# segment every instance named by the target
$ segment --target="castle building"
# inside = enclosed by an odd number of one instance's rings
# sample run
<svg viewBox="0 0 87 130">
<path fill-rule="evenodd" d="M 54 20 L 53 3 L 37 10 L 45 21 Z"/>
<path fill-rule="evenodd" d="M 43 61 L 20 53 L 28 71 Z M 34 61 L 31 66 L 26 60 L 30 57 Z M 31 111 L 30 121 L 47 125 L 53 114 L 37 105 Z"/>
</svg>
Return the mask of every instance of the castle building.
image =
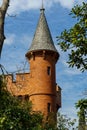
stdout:
<svg viewBox="0 0 87 130">
<path fill-rule="evenodd" d="M 54 45 L 52 38 L 44 12 L 46 10 L 43 8 L 41 9 L 40 10 L 40 16 L 36 30 L 32 43 L 28 51 L 25 55 L 30 65 L 30 73 L 17 73 L 15 79 L 13 79 L 13 76 L 9 74 L 7 77 L 8 81 L 7 86 L 8 84 L 8 89 L 13 95 L 18 97 L 20 100 L 23 99 L 27 100 L 32 101 L 32 105 L 33 111 L 41 111 L 46 117 L 50 111 L 56 113 L 61 106 L 61 89 L 56 83 L 56 63 L 59 57 L 59 54 Z"/>
</svg>

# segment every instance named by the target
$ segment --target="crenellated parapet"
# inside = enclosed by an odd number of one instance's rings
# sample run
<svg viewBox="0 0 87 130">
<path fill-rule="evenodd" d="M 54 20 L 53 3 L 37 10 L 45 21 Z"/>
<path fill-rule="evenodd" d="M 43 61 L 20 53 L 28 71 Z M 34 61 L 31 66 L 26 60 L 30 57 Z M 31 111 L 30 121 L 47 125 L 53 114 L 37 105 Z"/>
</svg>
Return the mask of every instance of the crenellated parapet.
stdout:
<svg viewBox="0 0 87 130">
<path fill-rule="evenodd" d="M 15 95 L 21 95 L 21 92 L 27 84 L 28 87 L 28 83 L 30 78 L 30 73 L 16 73 L 14 74 L 10 74 L 6 75 L 7 87 L 8 89 L 12 94 L 13 95 L 17 96 Z"/>
</svg>

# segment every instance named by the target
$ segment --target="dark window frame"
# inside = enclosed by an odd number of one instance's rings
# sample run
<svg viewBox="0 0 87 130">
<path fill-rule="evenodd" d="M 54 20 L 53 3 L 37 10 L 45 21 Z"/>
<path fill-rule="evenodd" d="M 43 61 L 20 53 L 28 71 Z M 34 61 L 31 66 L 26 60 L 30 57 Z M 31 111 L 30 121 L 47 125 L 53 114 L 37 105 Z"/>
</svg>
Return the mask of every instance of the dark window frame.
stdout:
<svg viewBox="0 0 87 130">
<path fill-rule="evenodd" d="M 47 109 L 48 113 L 51 112 L 51 103 L 48 103 L 47 105 Z"/>
<path fill-rule="evenodd" d="M 49 65 L 47 68 L 47 74 L 50 75 L 51 75 L 51 67 Z"/>
<path fill-rule="evenodd" d="M 23 96 L 22 95 L 18 95 L 18 100 L 21 101 L 23 100 Z"/>
<path fill-rule="evenodd" d="M 29 101 L 29 95 L 25 95 L 24 99 L 26 100 L 24 101 Z"/>
</svg>

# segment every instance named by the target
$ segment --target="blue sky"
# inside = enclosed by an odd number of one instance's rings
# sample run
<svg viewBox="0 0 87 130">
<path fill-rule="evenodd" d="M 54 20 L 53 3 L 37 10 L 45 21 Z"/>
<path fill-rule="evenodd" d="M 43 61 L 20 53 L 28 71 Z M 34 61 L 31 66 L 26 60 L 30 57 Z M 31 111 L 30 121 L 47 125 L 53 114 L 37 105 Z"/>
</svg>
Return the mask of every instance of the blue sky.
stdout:
<svg viewBox="0 0 87 130">
<path fill-rule="evenodd" d="M 87 74 L 86 72 L 82 73 L 78 70 L 74 68 L 68 68 L 68 66 L 66 62 L 68 58 L 68 54 L 67 53 L 63 53 L 57 44 L 57 41 L 56 36 L 60 35 L 61 33 L 64 29 L 68 29 L 74 25 L 75 21 L 69 14 L 71 9 L 74 5 L 79 3 L 80 5 L 83 1 L 87 2 L 86 0 L 75 0 L 77 1 L 71 0 L 44 0 L 44 2 L 45 12 L 48 23 L 54 42 L 60 54 L 60 58 L 56 66 L 56 80 L 59 85 L 62 89 L 62 108 L 60 109 L 62 113 L 67 115 L 72 118 L 76 118 L 76 113 L 75 104 L 79 99 L 83 98 L 82 92 L 86 89 L 87 89 Z M 13 72 L 23 67 L 25 62 L 26 62 L 25 55 L 32 41 L 33 36 L 36 28 L 37 23 L 39 18 L 40 12 L 39 10 L 41 6 L 41 0 L 19 0 L 21 1 L 15 0 L 11 0 L 10 6 L 8 11 L 9 15 L 16 15 L 16 17 L 6 17 L 5 26 L 5 31 L 6 39 L 3 47 L 1 61 L 0 59 L 0 63 L 4 65 L 5 69 L 9 72 Z M 3 0 L 0 0 L 0 6 L 2 1 Z M 28 63 L 26 63 L 26 68 L 28 65 Z"/>
</svg>

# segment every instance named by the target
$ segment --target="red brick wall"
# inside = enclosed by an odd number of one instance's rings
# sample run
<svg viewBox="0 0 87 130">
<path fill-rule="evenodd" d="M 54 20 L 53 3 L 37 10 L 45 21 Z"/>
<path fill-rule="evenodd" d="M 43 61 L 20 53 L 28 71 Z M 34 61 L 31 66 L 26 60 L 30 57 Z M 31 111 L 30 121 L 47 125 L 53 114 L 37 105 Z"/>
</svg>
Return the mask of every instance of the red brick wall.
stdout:
<svg viewBox="0 0 87 130">
<path fill-rule="evenodd" d="M 59 93 L 57 92 L 61 90 L 58 90 L 58 88 L 56 92 L 56 86 L 55 71 L 56 57 L 56 55 L 54 53 L 50 52 L 46 52 L 45 56 L 44 57 L 43 52 L 36 52 L 33 57 L 30 53 L 28 59 L 29 59 L 30 69 L 30 73 L 25 73 L 17 74 L 16 77 L 16 81 L 14 82 L 12 82 L 12 75 L 8 75 L 7 78 L 8 89 L 12 94 L 17 96 L 20 95 L 24 96 L 25 95 L 29 95 L 29 100 L 32 101 L 33 106 L 33 110 L 36 111 L 40 111 L 46 115 L 48 114 L 48 104 L 49 102 L 51 106 L 50 107 L 52 112 L 56 112 L 56 107 L 57 103 L 60 107 L 61 103 L 60 92 Z M 51 68 L 51 72 L 49 76 L 47 72 L 47 67 L 49 67 Z"/>
<path fill-rule="evenodd" d="M 51 105 L 51 111 L 56 112 L 56 96 L 57 98 L 56 91 L 56 87 L 55 70 L 56 58 L 54 54 L 55 53 L 47 52 L 46 52 L 45 56 L 43 56 L 43 52 L 36 52 L 32 55 L 34 56 L 29 55 L 30 71 L 31 78 L 30 81 L 31 90 L 32 90 L 30 95 L 30 101 L 31 99 L 34 105 L 34 110 L 40 110 L 47 115 L 47 104 L 50 103 Z M 50 67 L 51 68 L 51 72 L 49 76 L 47 72 L 47 71 L 47 67 Z"/>
</svg>

